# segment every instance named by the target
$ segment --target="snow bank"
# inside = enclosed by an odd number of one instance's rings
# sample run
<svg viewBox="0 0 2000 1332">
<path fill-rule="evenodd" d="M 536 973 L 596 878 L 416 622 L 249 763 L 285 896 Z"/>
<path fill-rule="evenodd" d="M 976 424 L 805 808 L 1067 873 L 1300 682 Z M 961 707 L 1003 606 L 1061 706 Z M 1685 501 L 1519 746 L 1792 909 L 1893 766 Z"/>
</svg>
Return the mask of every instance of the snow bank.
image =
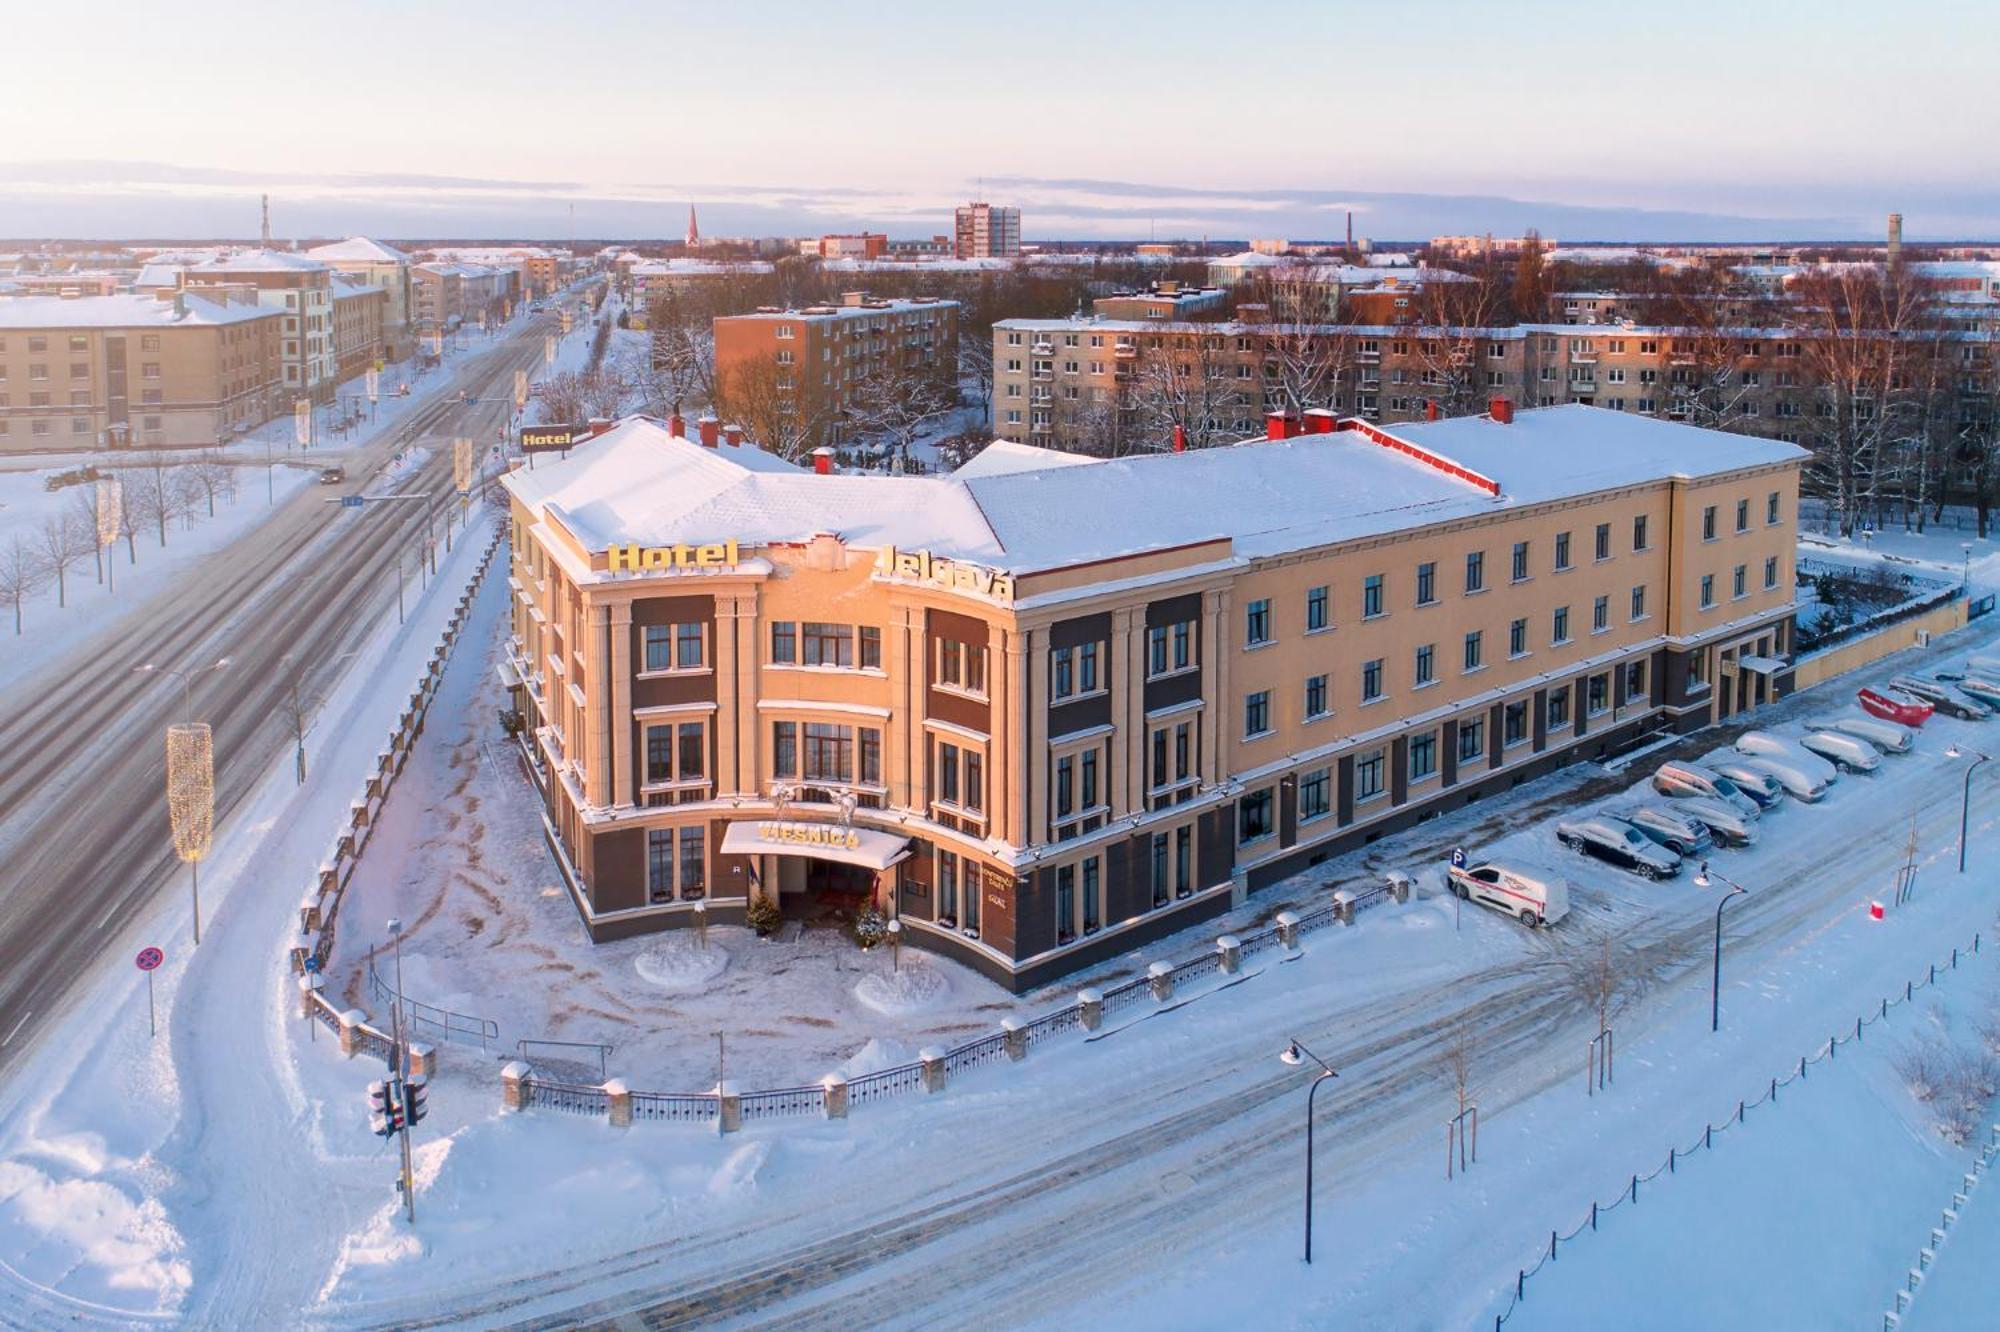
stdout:
<svg viewBox="0 0 2000 1332">
<path fill-rule="evenodd" d="M 634 958 L 634 968 L 640 977 L 655 988 L 670 994 L 698 993 L 704 990 L 728 968 L 732 957 L 726 949 L 713 941 L 704 948 L 691 933 L 664 934 Z"/>
<path fill-rule="evenodd" d="M 867 1074 L 916 1062 L 916 1052 L 909 1046 L 891 1039 L 871 1037 L 854 1053 L 832 1070 L 836 1075 L 850 1080 Z"/>
<path fill-rule="evenodd" d="M 136 1198 L 124 1188 L 88 1173 L 78 1174 L 53 1166 L 46 1172 L 17 1158 L 0 1162 L 0 1249 L 18 1273 L 39 1286 L 91 1304 L 111 1304 L 123 1310 L 165 1312 L 178 1308 L 193 1282 L 182 1239 L 156 1198 Z"/>
<path fill-rule="evenodd" d="M 852 992 L 859 1002 L 873 1011 L 890 1016 L 900 1016 L 937 1009 L 947 1001 L 951 992 L 950 982 L 943 974 L 920 960 L 903 961 L 898 969 L 865 976 L 854 985 Z"/>
</svg>

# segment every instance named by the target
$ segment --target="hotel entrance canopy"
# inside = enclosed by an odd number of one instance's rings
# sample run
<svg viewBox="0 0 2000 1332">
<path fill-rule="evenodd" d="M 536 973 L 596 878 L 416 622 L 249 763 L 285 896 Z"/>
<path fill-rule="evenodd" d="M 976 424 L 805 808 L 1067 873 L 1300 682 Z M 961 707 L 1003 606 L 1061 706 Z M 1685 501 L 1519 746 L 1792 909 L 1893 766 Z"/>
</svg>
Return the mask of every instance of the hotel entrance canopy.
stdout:
<svg viewBox="0 0 2000 1332">
<path fill-rule="evenodd" d="M 880 872 L 910 855 L 908 838 L 885 832 L 830 823 L 765 820 L 745 820 L 729 824 L 720 849 L 726 855 L 798 855 L 865 867 Z"/>
</svg>

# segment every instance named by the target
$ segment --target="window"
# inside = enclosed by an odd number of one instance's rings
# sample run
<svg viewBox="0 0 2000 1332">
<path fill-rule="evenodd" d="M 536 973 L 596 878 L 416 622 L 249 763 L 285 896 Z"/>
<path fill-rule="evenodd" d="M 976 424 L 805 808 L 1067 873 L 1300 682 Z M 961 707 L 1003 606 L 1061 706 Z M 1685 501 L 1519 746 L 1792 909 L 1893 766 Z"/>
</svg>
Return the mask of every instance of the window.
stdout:
<svg viewBox="0 0 2000 1332">
<path fill-rule="evenodd" d="M 1307 721 L 1326 716 L 1328 709 L 1328 675 L 1323 673 L 1308 677 L 1305 683 L 1304 698 L 1304 716 Z"/>
<path fill-rule="evenodd" d="M 1636 622 L 1646 617 L 1646 589 L 1644 585 L 1638 585 L 1631 588 L 1630 605 L 1630 618 Z"/>
<path fill-rule="evenodd" d="M 649 899 L 653 902 L 663 902 L 671 900 L 674 882 L 674 830 L 670 828 L 656 828 L 647 830 L 647 879 Z"/>
<path fill-rule="evenodd" d="M 1509 655 L 1516 658 L 1526 655 L 1528 650 L 1527 643 L 1528 622 L 1526 618 L 1518 618 L 1510 622 L 1509 631 Z"/>
<path fill-rule="evenodd" d="M 1608 596 L 1599 596 L 1594 599 L 1592 617 L 1592 632 L 1597 633 L 1605 632 L 1608 628 Z"/>
<path fill-rule="evenodd" d="M 1151 874 L 1152 906 L 1156 908 L 1167 904 L 1171 893 L 1169 876 L 1170 838 L 1166 833 L 1155 833 L 1151 840 Z"/>
<path fill-rule="evenodd" d="M 1482 665 L 1482 651 L 1483 635 L 1479 630 L 1465 634 L 1463 644 L 1463 671 L 1470 672 L 1480 669 Z"/>
<path fill-rule="evenodd" d="M 1268 836 L 1274 832 L 1272 791 L 1268 787 L 1245 795 L 1239 807 L 1239 843 L 1247 844 Z"/>
<path fill-rule="evenodd" d="M 1465 720 L 1460 722 L 1457 733 L 1457 757 L 1461 764 L 1470 762 L 1482 757 L 1483 751 L 1484 720 Z"/>
<path fill-rule="evenodd" d="M 1192 651 L 1193 621 L 1181 621 L 1168 626 L 1153 626 L 1148 629 L 1148 677 L 1154 678 L 1190 669 L 1193 665 Z"/>
<path fill-rule="evenodd" d="M 1599 523 L 1595 529 L 1594 552 L 1593 559 L 1602 561 L 1611 557 L 1611 525 L 1607 523 Z"/>
<path fill-rule="evenodd" d="M 1749 527 L 1749 500 L 1746 498 L 1737 500 L 1735 516 L 1737 533 L 1747 531 Z"/>
<path fill-rule="evenodd" d="M 1687 686 L 1690 693 L 1706 687 L 1706 650 L 1698 650 L 1687 657 Z"/>
<path fill-rule="evenodd" d="M 1558 571 L 1571 568 L 1570 553 L 1570 532 L 1558 533 L 1555 539 L 1554 566 Z"/>
<path fill-rule="evenodd" d="M 1309 589 L 1306 598 L 1306 633 L 1315 632 L 1327 628 L 1329 623 L 1328 611 L 1329 607 L 1328 588 L 1322 585 Z"/>
<path fill-rule="evenodd" d="M 1586 710 L 1591 715 L 1595 715 L 1606 710 L 1609 705 L 1609 673 L 1600 672 L 1590 676 L 1586 683 Z"/>
<path fill-rule="evenodd" d="M 1082 862 L 1083 899 L 1082 903 L 1083 917 L 1082 928 L 1086 935 L 1096 932 L 1101 926 L 1100 858 L 1091 856 Z"/>
<path fill-rule="evenodd" d="M 160 350 L 161 342 L 159 335 L 155 334 L 146 334 L 141 337 L 141 351 L 155 352 Z"/>
<path fill-rule="evenodd" d="M 933 773 L 934 799 L 975 815 L 983 810 L 983 755 L 976 749 L 941 740 L 936 743 L 935 765 Z M 879 769 L 879 754 L 875 763 Z M 871 731 L 864 735 L 879 734 Z"/>
<path fill-rule="evenodd" d="M 701 669 L 705 663 L 705 629 L 701 623 L 649 625 L 643 627 L 644 657 L 644 671 L 651 672 Z"/>
<path fill-rule="evenodd" d="M 1556 646 L 1565 643 L 1569 640 L 1569 607 L 1556 607 L 1552 614 L 1551 627 L 1551 643 Z"/>
<path fill-rule="evenodd" d="M 803 723 L 803 764 L 800 776 L 806 779 L 845 782 L 853 781 L 854 770 L 854 736 L 852 727 L 828 723 Z"/>
<path fill-rule="evenodd" d="M 1271 628 L 1270 599 L 1262 598 L 1249 601 L 1245 608 L 1245 645 L 1253 647 L 1272 641 Z"/>
<path fill-rule="evenodd" d="M 1483 551 L 1475 551 L 1467 554 L 1465 562 L 1465 592 L 1469 594 L 1484 590 L 1483 573 Z"/>
<path fill-rule="evenodd" d="M 1648 549 L 1647 515 L 1642 514 L 1634 517 L 1633 524 L 1633 552 L 1640 552 Z"/>
<path fill-rule="evenodd" d="M 771 651 L 771 659 L 774 664 L 794 664 L 797 659 L 797 627 L 795 622 L 777 621 L 771 625 L 772 644 Z"/>
<path fill-rule="evenodd" d="M 959 911 L 960 858 L 956 853 L 939 848 L 935 854 L 937 892 L 936 905 L 938 923 L 950 928 L 958 925 Z M 968 897 L 976 897 L 976 892 L 968 892 Z M 971 890 L 970 874 L 966 887 Z"/>
<path fill-rule="evenodd" d="M 1330 769 L 1322 768 L 1301 775 L 1298 788 L 1298 820 L 1303 823 L 1327 815 L 1330 811 Z"/>
<path fill-rule="evenodd" d="M 1383 574 L 1368 575 L 1364 580 L 1362 615 L 1364 619 L 1383 615 L 1384 579 Z"/>
<path fill-rule="evenodd" d="M 1270 730 L 1270 690 L 1262 690 L 1247 694 L 1245 702 L 1245 727 L 1244 734 L 1246 739 L 1263 735 Z"/>
<path fill-rule="evenodd" d="M 1717 513 L 1716 506 L 1710 505 L 1703 508 L 1702 525 L 1702 540 L 1711 541 L 1715 539 L 1717 534 Z"/>
<path fill-rule="evenodd" d="M 1076 938 L 1075 912 L 1075 892 L 1076 870 L 1075 866 L 1060 866 L 1056 872 L 1056 904 L 1057 944 L 1067 944 Z"/>
<path fill-rule="evenodd" d="M 1570 716 L 1570 690 L 1566 687 L 1557 687 L 1551 689 L 1547 697 L 1546 714 L 1547 726 L 1552 730 L 1568 724 Z"/>
<path fill-rule="evenodd" d="M 704 829 L 697 827 L 682 828 L 679 835 L 680 849 L 679 861 L 680 879 L 680 895 L 683 900 L 696 900 L 705 896 L 705 842 Z"/>
<path fill-rule="evenodd" d="M 1523 700 L 1506 704 L 1503 710 L 1503 745 L 1512 746 L 1525 742 L 1528 738 L 1527 701 Z"/>
<path fill-rule="evenodd" d="M 1436 732 L 1426 732 L 1411 738 L 1408 753 L 1409 779 L 1415 783 L 1436 774 Z"/>
<path fill-rule="evenodd" d="M 968 644 L 952 639 L 938 639 L 938 646 L 935 684 L 941 687 L 980 696 L 985 695 L 985 667 L 986 649 L 981 645 Z"/>
<path fill-rule="evenodd" d="M 1435 585 L 1436 566 L 1434 562 L 1425 562 L 1418 565 L 1416 575 L 1416 604 L 1420 606 L 1434 604 L 1437 600 Z"/>
<path fill-rule="evenodd" d="M 1361 675 L 1361 696 L 1363 704 L 1382 698 L 1383 662 L 1380 658 L 1363 663 Z"/>
<path fill-rule="evenodd" d="M 1643 658 L 1626 664 L 1623 670 L 1625 684 L 1624 699 L 1627 702 L 1645 698 L 1647 694 L 1647 664 Z"/>
<path fill-rule="evenodd" d="M 1422 687 L 1435 682 L 1434 661 L 1434 645 L 1425 644 L 1418 647 L 1415 652 L 1414 681 L 1416 687 Z"/>
<path fill-rule="evenodd" d="M 1733 568 L 1732 581 L 1732 596 L 1739 598 L 1747 594 L 1747 565 L 1738 565 Z"/>
<path fill-rule="evenodd" d="M 1530 544 L 1524 541 L 1514 543 L 1512 550 L 1511 579 L 1517 582 L 1529 578 L 1529 556 Z"/>
<path fill-rule="evenodd" d="M 1156 810 L 1193 797 L 1193 784 L 1198 781 L 1196 723 L 1188 720 L 1154 729 L 1150 735 L 1149 795 Z"/>
<path fill-rule="evenodd" d="M 1767 557 L 1764 566 L 1764 588 L 1768 590 L 1777 588 L 1779 580 L 1779 562 L 1777 556 Z"/>
<path fill-rule="evenodd" d="M 1713 607 L 1715 603 L 1714 592 L 1714 575 L 1702 575 L 1700 582 L 1700 607 L 1704 609 Z"/>
<path fill-rule="evenodd" d="M 1766 515 L 1766 524 L 1777 524 L 1780 520 L 1780 492 L 1774 491 L 1767 494 Z"/>
<path fill-rule="evenodd" d="M 1384 791 L 1385 752 L 1379 748 L 1357 759 L 1355 765 L 1355 797 L 1357 801 L 1364 801 L 1381 796 Z"/>
</svg>

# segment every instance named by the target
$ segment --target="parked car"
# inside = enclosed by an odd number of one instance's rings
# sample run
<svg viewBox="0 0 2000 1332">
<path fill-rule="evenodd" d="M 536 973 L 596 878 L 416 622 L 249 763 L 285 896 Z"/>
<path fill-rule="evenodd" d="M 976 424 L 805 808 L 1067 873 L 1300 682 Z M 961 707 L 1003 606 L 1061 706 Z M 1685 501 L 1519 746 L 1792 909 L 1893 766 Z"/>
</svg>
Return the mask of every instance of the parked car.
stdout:
<svg viewBox="0 0 2000 1332">
<path fill-rule="evenodd" d="M 1840 780 L 1840 770 L 1829 760 L 1781 736 L 1775 736 L 1766 730 L 1748 730 L 1736 738 L 1736 752 L 1792 768 L 1825 788 Z M 1786 790 L 1792 790 L 1791 784 L 1786 784 Z M 1785 781 L 1781 773 L 1777 780 Z"/>
<path fill-rule="evenodd" d="M 2000 657 L 1975 655 L 1968 658 L 1967 674 L 1980 676 L 1991 679 L 2000 679 Z"/>
<path fill-rule="evenodd" d="M 344 468 L 337 466 L 331 466 L 322 469 L 318 476 L 318 484 L 325 485 L 336 485 L 344 483 L 346 479 Z"/>
<path fill-rule="evenodd" d="M 1835 716 L 1817 720 L 1808 719 L 1806 725 L 1813 730 L 1828 731 L 1864 740 L 1883 753 L 1908 753 L 1914 746 L 1914 731 L 1892 721 L 1860 716 Z"/>
<path fill-rule="evenodd" d="M 1752 760 L 1725 749 L 1707 759 L 1708 766 L 1734 784 L 1740 792 L 1750 798 L 1764 810 L 1781 803 L 1786 793 L 1785 788 L 1768 770 L 1756 766 Z"/>
<path fill-rule="evenodd" d="M 1745 763 L 1767 773 L 1783 787 L 1787 794 L 1806 803 L 1815 803 L 1823 799 L 1833 779 L 1823 775 L 1817 770 L 1810 771 L 1798 765 L 1797 759 L 1768 755 L 1764 756 L 1746 756 Z M 1798 758 L 1813 759 L 1829 770 L 1832 766 L 1812 755 L 1802 753 Z"/>
<path fill-rule="evenodd" d="M 1880 755 L 1873 745 L 1857 737 L 1830 731 L 1808 731 L 1798 742 L 1803 748 L 1833 763 L 1840 769 L 1847 772 L 1874 772 L 1880 765 Z"/>
<path fill-rule="evenodd" d="M 1675 808 L 1689 818 L 1703 824 L 1717 844 L 1730 847 L 1748 846 L 1756 840 L 1756 821 L 1726 802 L 1706 797 L 1689 797 L 1675 801 Z"/>
<path fill-rule="evenodd" d="M 1693 796 L 1717 799 L 1738 809 L 1747 817 L 1756 818 L 1762 806 L 1753 794 L 1740 791 L 1732 779 L 1710 767 L 1695 763 L 1669 762 L 1661 765 L 1653 777 L 1654 789 L 1665 795 L 1677 798 Z"/>
<path fill-rule="evenodd" d="M 1654 842 L 1636 827 L 1615 816 L 1600 815 L 1557 823 L 1558 840 L 1568 848 L 1601 859 L 1650 879 L 1667 878 L 1679 872 L 1680 856 Z"/>
<path fill-rule="evenodd" d="M 2000 707 L 2000 678 L 1991 678 L 1980 675 L 1967 675 L 1954 682 L 1957 689 L 1972 698 L 1991 707 Z"/>
<path fill-rule="evenodd" d="M 1714 840 L 1707 825 L 1688 812 L 1679 800 L 1670 804 L 1643 804 L 1628 806 L 1612 811 L 1613 816 L 1631 825 L 1655 843 L 1683 858 L 1700 854 L 1712 848 Z"/>
<path fill-rule="evenodd" d="M 1863 687 L 1857 693 L 1857 700 L 1863 710 L 1878 718 L 1909 727 L 1919 727 L 1930 718 L 1934 709 L 1929 702 L 1893 690 L 1877 690 Z"/>
<path fill-rule="evenodd" d="M 1555 924 L 1569 912 L 1568 882 L 1560 876 L 1544 871 L 1492 862 L 1478 862 L 1463 868 L 1447 867 L 1447 882 L 1451 890 L 1463 899 L 1492 907 L 1512 915 L 1531 928 L 1539 924 Z"/>
<path fill-rule="evenodd" d="M 1965 720 L 1983 720 L 1992 716 L 1992 707 L 1961 694 L 1943 681 L 1907 675 L 1893 677 L 1889 684 L 1895 689 L 1931 704 L 1937 713 Z"/>
</svg>

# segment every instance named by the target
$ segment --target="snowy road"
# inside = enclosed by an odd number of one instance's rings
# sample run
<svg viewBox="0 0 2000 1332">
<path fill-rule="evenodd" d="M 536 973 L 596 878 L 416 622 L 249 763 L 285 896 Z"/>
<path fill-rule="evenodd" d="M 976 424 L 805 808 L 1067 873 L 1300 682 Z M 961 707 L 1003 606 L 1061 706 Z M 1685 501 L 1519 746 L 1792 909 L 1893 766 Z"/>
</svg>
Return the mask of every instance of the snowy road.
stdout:
<svg viewBox="0 0 2000 1332">
<path fill-rule="evenodd" d="M 9 884 L 0 911 L 0 1068 L 16 1058 L 58 1011 L 71 984 L 165 885 L 185 893 L 185 874 L 172 858 L 163 793 L 163 728 L 182 714 L 181 688 L 171 679 L 132 677 L 130 666 L 149 660 L 173 667 L 195 667 L 228 655 L 231 668 L 195 683 L 193 713 L 214 727 L 218 826 L 287 743 L 279 707 L 284 657 L 310 662 L 309 687 L 324 688 L 356 635 L 394 599 L 398 552 L 412 552 L 423 522 L 422 505 L 385 505 L 355 513 L 325 503 L 329 492 L 313 488 L 296 497 L 260 527 L 184 572 L 173 585 L 52 668 L 9 687 L 0 710 L 0 854 L 7 858 Z M 437 402 L 413 412 L 374 444 L 349 452 L 350 491 L 405 443 L 462 433 L 486 441 L 506 418 L 512 373 L 538 363 L 547 320 L 532 320 L 486 355 L 467 358 L 436 386 Z M 452 462 L 448 445 L 396 485 L 407 490 L 449 491 Z M 482 401 L 467 407 L 456 400 L 461 387 Z M 107 823 L 106 810 L 132 812 Z"/>
</svg>

